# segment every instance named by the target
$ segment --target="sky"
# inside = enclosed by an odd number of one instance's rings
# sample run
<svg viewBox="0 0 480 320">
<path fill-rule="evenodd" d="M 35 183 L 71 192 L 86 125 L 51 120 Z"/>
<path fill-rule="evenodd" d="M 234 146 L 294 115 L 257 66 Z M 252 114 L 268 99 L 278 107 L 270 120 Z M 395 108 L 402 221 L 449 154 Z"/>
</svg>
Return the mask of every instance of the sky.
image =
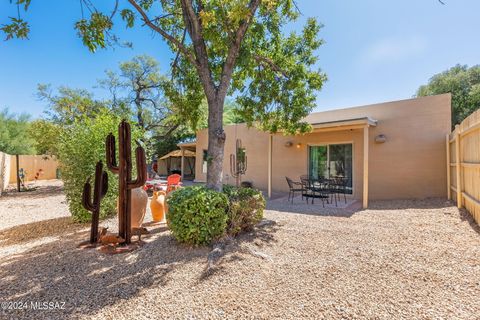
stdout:
<svg viewBox="0 0 480 320">
<path fill-rule="evenodd" d="M 327 74 L 328 80 L 317 96 L 317 111 L 411 98 L 419 86 L 428 82 L 430 77 L 459 63 L 470 65 L 480 64 L 479 18 L 480 0 L 444 0 L 445 6 L 435 0 L 405 0 L 401 1 L 371 0 L 296 0 L 302 15 L 300 19 L 285 31 L 299 30 L 307 18 L 316 17 L 324 26 L 319 35 L 326 41 L 318 51 L 318 66 Z M 40 117 L 47 106 L 36 97 L 38 83 L 50 84 L 54 87 L 66 86 L 91 90 L 99 98 L 106 97 L 107 93 L 96 87 L 98 79 L 104 78 L 105 69 L 116 69 L 119 63 L 141 54 L 147 54 L 157 59 L 163 72 L 167 73 L 172 54 L 161 37 L 153 34 L 149 29 L 141 26 L 127 30 L 121 22 L 115 25 L 115 32 L 123 40 L 133 42 L 133 48 L 112 48 L 91 53 L 83 46 L 72 25 L 82 16 L 78 0 L 33 0 L 29 10 L 21 15 L 30 22 L 31 30 L 29 40 L 0 41 L 0 109 L 8 107 L 11 112 L 31 114 L 35 118 Z M 6 23 L 9 16 L 16 16 L 16 7 L 7 0 L 0 0 L 0 25 Z M 101 0 L 103 8 L 108 8 L 110 1 Z"/>
</svg>

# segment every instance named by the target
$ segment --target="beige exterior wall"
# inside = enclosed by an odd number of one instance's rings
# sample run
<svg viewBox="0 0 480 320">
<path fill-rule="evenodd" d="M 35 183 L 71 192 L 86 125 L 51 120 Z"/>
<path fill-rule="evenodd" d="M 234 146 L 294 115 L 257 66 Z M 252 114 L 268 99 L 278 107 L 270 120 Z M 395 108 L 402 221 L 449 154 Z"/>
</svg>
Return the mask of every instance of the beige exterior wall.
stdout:
<svg viewBox="0 0 480 320">
<path fill-rule="evenodd" d="M 366 106 L 315 113 L 305 119 L 312 124 L 340 120 L 368 117 L 378 121 L 377 126 L 369 128 L 369 199 L 391 199 L 441 197 L 446 197 L 446 177 L 445 136 L 451 131 L 451 94 L 435 96 L 383 103 Z M 363 129 L 326 132 L 314 132 L 301 136 L 283 136 L 278 134 L 273 137 L 272 191 L 288 191 L 285 176 L 299 181 L 299 176 L 308 172 L 308 145 L 313 144 L 342 143 L 348 142 L 353 143 L 353 175 L 354 197 L 361 200 L 363 191 Z M 225 127 L 227 137 L 225 150 L 224 173 L 224 181 L 234 183 L 233 179 L 228 177 L 230 171 L 228 158 L 235 148 L 235 137 L 240 138 L 247 151 L 248 169 L 243 179 L 253 181 L 256 187 L 266 190 L 268 183 L 268 134 L 247 128 L 244 124 Z M 197 150 L 196 177 L 198 181 L 205 181 L 205 175 L 202 171 L 202 150 L 207 148 L 207 131 L 203 130 L 197 133 Z M 387 141 L 381 144 L 375 143 L 375 137 L 380 134 L 385 134 Z M 287 141 L 294 142 L 292 147 L 284 146 Z M 300 148 L 296 148 L 296 143 L 301 143 Z"/>
<path fill-rule="evenodd" d="M 1 195 L 8 185 L 10 180 L 11 164 L 11 156 L 5 153 L 0 152 L 0 195 Z"/>
<path fill-rule="evenodd" d="M 237 138 L 242 140 L 242 144 L 246 151 L 248 163 L 248 168 L 246 175 L 242 176 L 242 181 L 250 181 L 254 182 L 255 186 L 263 190 L 267 189 L 268 143 L 268 134 L 257 130 L 253 128 L 249 128 L 244 124 L 230 125 L 225 127 L 226 137 L 225 150 L 224 154 L 223 179 L 225 184 L 235 184 L 235 178 L 231 176 L 230 169 L 230 155 L 235 153 L 236 141 Z M 195 176 L 195 181 L 202 182 L 206 182 L 206 173 L 203 172 L 203 150 L 207 150 L 208 142 L 208 137 L 207 130 L 202 130 L 197 133 Z"/>
<path fill-rule="evenodd" d="M 58 163 L 56 159 L 42 155 L 20 155 L 19 162 L 20 168 L 23 168 L 27 173 L 25 181 L 33 181 L 37 172 L 41 169 L 43 170 L 43 174 L 40 175 L 39 180 L 45 180 L 56 179 L 57 175 L 56 172 L 58 167 Z M 16 183 L 17 179 L 17 173 L 16 160 L 14 155 L 12 155 L 10 160 L 11 164 L 10 169 L 10 184 Z"/>
</svg>

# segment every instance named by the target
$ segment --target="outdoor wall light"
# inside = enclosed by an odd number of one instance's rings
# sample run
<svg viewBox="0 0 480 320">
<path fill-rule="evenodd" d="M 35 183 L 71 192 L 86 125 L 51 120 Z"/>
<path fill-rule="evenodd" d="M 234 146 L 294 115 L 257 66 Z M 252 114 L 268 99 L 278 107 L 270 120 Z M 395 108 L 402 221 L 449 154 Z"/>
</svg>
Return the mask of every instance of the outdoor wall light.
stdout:
<svg viewBox="0 0 480 320">
<path fill-rule="evenodd" d="M 301 143 L 297 143 L 296 146 L 296 148 L 299 148 L 303 145 Z"/>
<path fill-rule="evenodd" d="M 288 141 L 285 143 L 285 147 L 289 148 L 290 147 L 294 144 L 293 143 L 292 141 Z"/>
<path fill-rule="evenodd" d="M 387 139 L 385 135 L 383 134 L 379 134 L 381 135 L 377 135 L 375 138 L 375 142 L 378 143 L 382 143 L 386 142 Z"/>
</svg>

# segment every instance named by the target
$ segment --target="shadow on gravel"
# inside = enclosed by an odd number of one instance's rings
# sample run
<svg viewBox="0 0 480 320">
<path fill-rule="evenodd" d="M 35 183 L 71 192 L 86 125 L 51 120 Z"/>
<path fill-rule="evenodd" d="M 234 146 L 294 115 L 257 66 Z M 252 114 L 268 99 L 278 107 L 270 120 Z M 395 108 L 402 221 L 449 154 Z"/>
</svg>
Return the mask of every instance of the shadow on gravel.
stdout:
<svg viewBox="0 0 480 320">
<path fill-rule="evenodd" d="M 89 228 L 89 224 L 74 223 L 70 217 L 60 217 L 52 219 L 39 221 L 15 226 L 8 229 L 0 230 L 0 247 L 22 243 L 46 237 L 55 236 L 61 236 L 70 232 L 74 232 L 85 228 Z"/>
<path fill-rule="evenodd" d="M 5 192 L 4 192 L 0 198 L 0 201 L 3 200 L 15 198 L 22 198 L 39 199 L 48 197 L 62 194 L 64 189 L 62 185 L 54 185 L 38 186 L 30 185 L 31 190 L 23 191 L 19 192 L 15 189 L 9 189 Z"/>
<path fill-rule="evenodd" d="M 10 244 L 28 241 L 54 235 L 60 238 L 52 242 L 39 244 L 15 255 L 11 254 L 0 261 L 0 289 L 3 301 L 42 301 L 65 302 L 65 310 L 42 310 L 42 317 L 50 319 L 76 319 L 83 315 L 93 315 L 106 306 L 120 303 L 137 295 L 143 290 L 150 287 L 161 287 L 167 285 L 171 279 L 169 273 L 191 263 L 205 266 L 211 247 L 191 247 L 178 244 L 163 224 L 150 229 L 151 235 L 142 237 L 145 241 L 141 248 L 129 253 L 113 255 L 101 253 L 94 249 L 78 249 L 77 245 L 88 237 L 88 231 L 80 231 L 81 225 L 69 224 L 62 218 L 47 221 L 47 231 L 37 230 L 37 223 L 11 228 L 0 233 L 0 237 Z M 223 261 L 224 265 L 237 262 L 243 258 L 239 255 L 235 256 L 235 252 L 245 244 L 249 244 L 258 248 L 268 243 L 276 241 L 273 234 L 279 228 L 274 221 L 263 225 L 251 232 L 239 236 L 227 250 L 233 254 Z M 36 318 L 36 310 L 0 310 L 0 318 Z M 25 230 L 28 235 L 22 238 L 10 239 L 11 235 L 15 234 L 20 230 Z M 70 228 L 68 232 L 61 231 L 65 224 Z M 202 274 L 201 266 L 197 273 Z"/>
<path fill-rule="evenodd" d="M 263 219 L 252 231 L 241 233 L 236 238 L 227 237 L 218 242 L 213 245 L 213 248 L 208 255 L 205 268 L 199 279 L 199 282 L 221 273 L 228 265 L 244 260 L 241 254 L 247 254 L 255 256 L 261 259 L 272 259 L 267 255 L 260 251 L 266 246 L 276 242 L 275 233 L 280 229 L 281 225 L 277 221 Z"/>
<path fill-rule="evenodd" d="M 302 202 L 291 203 L 282 199 L 275 199 L 275 200 L 267 202 L 267 210 L 271 210 L 288 213 L 294 213 L 321 216 L 344 217 L 348 218 L 362 211 L 361 203 L 357 201 L 345 208 L 325 207 L 324 209 L 321 204 L 317 204 L 313 205 Z M 399 214 L 405 214 L 405 211 L 419 209 L 440 209 L 444 208 L 447 209 L 456 206 L 451 202 L 443 198 L 429 198 L 427 199 L 395 200 L 375 200 L 369 202 L 368 211 L 383 211 L 390 210 Z M 467 212 L 464 216 L 462 213 L 462 220 L 467 220 L 478 233 L 478 226 Z"/>
<path fill-rule="evenodd" d="M 56 241 L 41 245 L 22 253 L 4 258 L 0 264 L 0 290 L 4 301 L 64 301 L 66 310 L 42 310 L 43 316 L 49 319 L 77 318 L 81 315 L 94 314 L 105 306 L 115 304 L 137 295 L 141 290 L 153 286 L 164 286 L 168 281 L 168 275 L 177 265 L 197 260 L 205 261 L 210 248 L 193 248 L 180 246 L 164 228 L 159 232 L 154 232 L 156 237 L 153 241 L 144 243 L 142 247 L 130 253 L 113 255 L 103 254 L 94 249 L 78 249 L 77 245 L 88 237 L 88 231 L 62 237 Z M 34 318 L 35 310 L 0 311 L 0 318 L 7 317 Z"/>
<path fill-rule="evenodd" d="M 273 201 L 267 201 L 266 209 L 276 211 L 287 213 L 293 213 L 319 216 L 344 217 L 348 218 L 360 210 L 362 209 L 355 204 L 349 207 L 345 208 L 337 208 L 327 207 L 323 208 L 321 204 L 316 204 L 296 203 L 292 204 L 286 201 L 280 201 L 277 200 Z"/>
<path fill-rule="evenodd" d="M 480 225 L 478 224 L 477 223 L 472 216 L 466 209 L 463 208 L 459 210 L 460 212 L 460 216 L 462 221 L 467 221 L 472 229 L 478 234 L 480 235 Z"/>
</svg>

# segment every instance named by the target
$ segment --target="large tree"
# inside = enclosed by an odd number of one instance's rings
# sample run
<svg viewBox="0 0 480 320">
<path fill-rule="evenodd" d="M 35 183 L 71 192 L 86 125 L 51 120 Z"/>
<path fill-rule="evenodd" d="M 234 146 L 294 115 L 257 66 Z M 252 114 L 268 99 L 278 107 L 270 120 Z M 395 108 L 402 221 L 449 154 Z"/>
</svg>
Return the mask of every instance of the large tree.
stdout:
<svg viewBox="0 0 480 320">
<path fill-rule="evenodd" d="M 9 112 L 8 109 L 3 109 L 0 113 L 0 151 L 10 154 L 30 154 L 34 153 L 33 143 L 34 143 L 33 139 L 29 136 L 30 120 L 30 116 L 26 114 L 17 115 Z"/>
<path fill-rule="evenodd" d="M 108 90 L 112 99 L 107 103 L 117 110 L 131 113 L 133 120 L 145 134 L 145 142 L 150 150 L 157 140 L 168 140 L 168 146 L 187 130 L 195 130 L 201 114 L 185 112 L 185 103 L 191 103 L 198 106 L 198 102 L 192 101 L 191 97 L 186 97 L 178 93 L 170 79 L 160 73 L 158 62 L 152 57 L 145 55 L 141 55 L 119 64 L 119 71 L 110 70 L 106 71 L 106 78 L 99 81 L 100 86 Z M 197 94 L 199 102 L 203 95 Z M 178 103 L 182 99 L 186 99 L 188 101 Z"/>
<path fill-rule="evenodd" d="M 28 132 L 33 141 L 33 146 L 37 154 L 52 156 L 58 156 L 58 148 L 60 139 L 64 133 L 64 128 L 60 125 L 44 119 L 38 119 L 31 122 Z"/>
<path fill-rule="evenodd" d="M 84 89 L 75 89 L 64 86 L 54 89 L 49 84 L 39 84 L 38 89 L 37 96 L 39 100 L 44 101 L 47 105 L 43 118 L 32 121 L 28 129 L 29 136 L 33 139 L 33 145 L 37 153 L 52 156 L 58 156 L 58 149 L 59 143 L 66 130 L 75 123 L 85 118 L 94 118 L 102 111 L 111 110 L 116 114 L 128 116 L 128 111 L 123 111 L 111 106 L 109 102 L 95 99 L 92 93 Z"/>
<path fill-rule="evenodd" d="M 145 27 L 160 35 L 168 44 L 174 53 L 171 74 L 175 89 L 198 98 L 199 86 L 208 103 L 208 148 L 207 187 L 219 190 L 222 185 L 222 170 L 224 154 L 225 133 L 223 129 L 223 112 L 225 100 L 228 94 L 234 95 L 240 106 L 242 117 L 250 124 L 257 123 L 262 129 L 274 132 L 281 131 L 286 133 L 303 132 L 310 128 L 302 120 L 314 106 L 316 90 L 320 90 L 325 77 L 315 66 L 317 59 L 315 51 L 323 42 L 317 37 L 321 25 L 314 19 L 309 19 L 300 34 L 292 33 L 285 35 L 283 30 L 286 25 L 299 17 L 299 11 L 293 0 L 142 0 L 128 0 L 129 6 L 122 7 L 124 2 L 112 1 L 113 12 L 104 12 L 94 7 L 96 0 L 79 0 L 90 14 L 76 23 L 76 28 L 85 45 L 92 51 L 105 47 L 117 40 L 112 31 L 115 13 L 119 12 L 129 27 L 133 27 L 139 18 Z M 12 18 L 11 22 L 1 27 L 8 37 L 27 38 L 29 29 L 28 23 L 23 18 Z M 202 99 L 196 99 L 185 106 L 194 112 L 199 106 Z M 17 0 L 17 4 L 27 10 L 31 0 Z"/>
<path fill-rule="evenodd" d="M 447 93 L 452 93 L 452 127 L 460 123 L 469 115 L 480 107 L 480 65 L 469 67 L 466 65 L 457 65 L 445 71 L 435 75 L 429 80 L 428 84 L 420 86 L 415 96 L 424 96 Z"/>
<path fill-rule="evenodd" d="M 46 118 L 53 123 L 63 126 L 70 125 L 76 120 L 85 116 L 89 117 L 93 117 L 101 110 L 109 107 L 105 101 L 97 100 L 94 98 L 92 93 L 84 89 L 75 89 L 64 86 L 59 87 L 57 90 L 52 89 L 49 84 L 39 84 L 37 95 L 38 99 L 46 102 L 48 106 L 45 112 Z"/>
<path fill-rule="evenodd" d="M 164 98 L 162 87 L 166 81 L 165 77 L 160 74 L 158 63 L 154 58 L 146 55 L 142 55 L 119 64 L 119 72 L 110 70 L 106 72 L 106 78 L 99 81 L 102 87 L 109 90 L 112 100 L 112 107 L 124 108 L 131 111 L 134 118 L 138 126 L 146 132 L 167 126 L 168 118 L 172 111 Z M 168 130 L 172 130 L 169 125 Z"/>
</svg>

